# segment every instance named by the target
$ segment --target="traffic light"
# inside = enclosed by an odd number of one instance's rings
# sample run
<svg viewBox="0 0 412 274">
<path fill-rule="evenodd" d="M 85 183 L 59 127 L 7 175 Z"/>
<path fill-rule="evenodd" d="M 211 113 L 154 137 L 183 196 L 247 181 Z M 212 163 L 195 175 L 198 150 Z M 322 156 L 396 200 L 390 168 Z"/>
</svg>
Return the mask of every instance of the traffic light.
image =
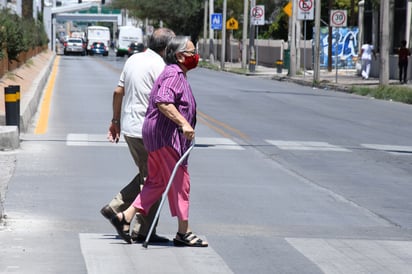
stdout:
<svg viewBox="0 0 412 274">
<path fill-rule="evenodd" d="M 105 4 L 105 0 L 101 0 L 101 4 L 104 5 Z"/>
<path fill-rule="evenodd" d="M 78 0 L 78 3 L 81 4 L 82 2 L 82 0 Z"/>
</svg>

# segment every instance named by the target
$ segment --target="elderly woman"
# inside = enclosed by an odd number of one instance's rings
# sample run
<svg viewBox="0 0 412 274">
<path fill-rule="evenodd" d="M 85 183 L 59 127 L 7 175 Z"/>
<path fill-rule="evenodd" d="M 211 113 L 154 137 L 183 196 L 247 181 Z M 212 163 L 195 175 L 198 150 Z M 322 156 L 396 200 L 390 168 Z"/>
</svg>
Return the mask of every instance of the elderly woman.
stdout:
<svg viewBox="0 0 412 274">
<path fill-rule="evenodd" d="M 194 45 L 188 37 L 178 36 L 171 40 L 166 49 L 165 61 L 167 65 L 162 73 L 155 82 L 150 95 L 149 104 L 143 126 L 143 141 L 148 153 L 148 176 L 141 192 L 130 207 L 113 218 L 112 222 L 120 236 L 127 242 L 131 243 L 129 232 L 130 221 L 137 212 L 146 215 L 149 211 L 151 206 L 162 196 L 175 165 L 183 154 L 188 150 L 195 135 L 194 129 L 196 121 L 196 103 L 190 86 L 186 78 L 186 73 L 197 66 L 199 58 Z M 178 169 L 168 194 L 169 205 L 172 217 L 177 216 L 178 220 L 178 231 L 173 241 L 176 246 L 207 247 L 208 243 L 204 241 L 191 232 L 188 221 L 189 211 L 190 178 L 188 172 L 188 164 L 186 159 Z"/>
</svg>

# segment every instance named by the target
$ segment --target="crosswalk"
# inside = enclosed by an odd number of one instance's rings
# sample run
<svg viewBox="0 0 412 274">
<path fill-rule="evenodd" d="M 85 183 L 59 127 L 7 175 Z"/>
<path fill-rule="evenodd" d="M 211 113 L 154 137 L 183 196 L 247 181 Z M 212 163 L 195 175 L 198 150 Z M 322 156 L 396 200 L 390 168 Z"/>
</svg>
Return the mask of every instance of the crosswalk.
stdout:
<svg viewBox="0 0 412 274">
<path fill-rule="evenodd" d="M 361 149 L 384 152 L 392 154 L 408 156 L 412 156 L 412 146 L 407 145 L 403 146 L 399 145 L 379 144 L 363 144 L 348 146 L 337 145 L 322 141 L 281 140 L 266 139 L 264 142 L 275 147 L 280 150 L 299 151 L 333 152 L 341 152 L 345 153 L 352 152 L 356 149 Z M 102 134 L 85 134 L 71 133 L 66 136 L 66 146 L 95 146 L 116 147 L 120 146 L 127 147 L 125 141 L 121 138 L 118 144 L 114 145 L 113 143 L 108 142 L 107 137 Z M 245 150 L 245 146 L 237 143 L 230 138 L 212 137 L 196 137 L 196 149 L 219 150 L 235 150 L 240 151 Z M 249 144 L 248 146 L 254 146 Z"/>
</svg>

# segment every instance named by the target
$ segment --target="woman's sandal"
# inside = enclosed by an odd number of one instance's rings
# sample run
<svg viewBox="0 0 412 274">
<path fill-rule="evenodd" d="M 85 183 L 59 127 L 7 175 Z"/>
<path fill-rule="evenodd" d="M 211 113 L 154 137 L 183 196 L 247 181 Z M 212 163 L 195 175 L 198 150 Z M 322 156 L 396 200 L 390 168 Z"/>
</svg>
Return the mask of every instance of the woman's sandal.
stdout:
<svg viewBox="0 0 412 274">
<path fill-rule="evenodd" d="M 194 234 L 192 232 L 182 233 L 177 232 L 176 236 L 173 240 L 175 246 L 180 246 L 199 247 L 207 247 L 208 245 L 208 243 L 204 241 Z"/>
<path fill-rule="evenodd" d="M 112 225 L 115 227 L 120 237 L 128 243 L 131 244 L 132 242 L 129 230 L 130 230 L 130 222 L 127 222 L 125 218 L 125 216 L 123 212 L 121 212 L 122 216 L 122 219 L 120 220 L 118 219 L 117 214 L 112 217 L 111 220 Z M 128 226 L 129 227 L 128 229 L 124 229 L 124 226 Z"/>
</svg>

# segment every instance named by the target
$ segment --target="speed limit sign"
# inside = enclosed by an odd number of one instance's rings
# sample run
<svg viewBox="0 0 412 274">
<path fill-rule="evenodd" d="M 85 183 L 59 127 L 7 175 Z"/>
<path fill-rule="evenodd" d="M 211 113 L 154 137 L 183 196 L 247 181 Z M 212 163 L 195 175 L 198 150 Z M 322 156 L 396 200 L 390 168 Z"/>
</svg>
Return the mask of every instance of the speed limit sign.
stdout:
<svg viewBox="0 0 412 274">
<path fill-rule="evenodd" d="M 347 25 L 347 11 L 345 10 L 331 10 L 330 17 L 330 26 L 333 27 L 346 27 Z"/>
</svg>

